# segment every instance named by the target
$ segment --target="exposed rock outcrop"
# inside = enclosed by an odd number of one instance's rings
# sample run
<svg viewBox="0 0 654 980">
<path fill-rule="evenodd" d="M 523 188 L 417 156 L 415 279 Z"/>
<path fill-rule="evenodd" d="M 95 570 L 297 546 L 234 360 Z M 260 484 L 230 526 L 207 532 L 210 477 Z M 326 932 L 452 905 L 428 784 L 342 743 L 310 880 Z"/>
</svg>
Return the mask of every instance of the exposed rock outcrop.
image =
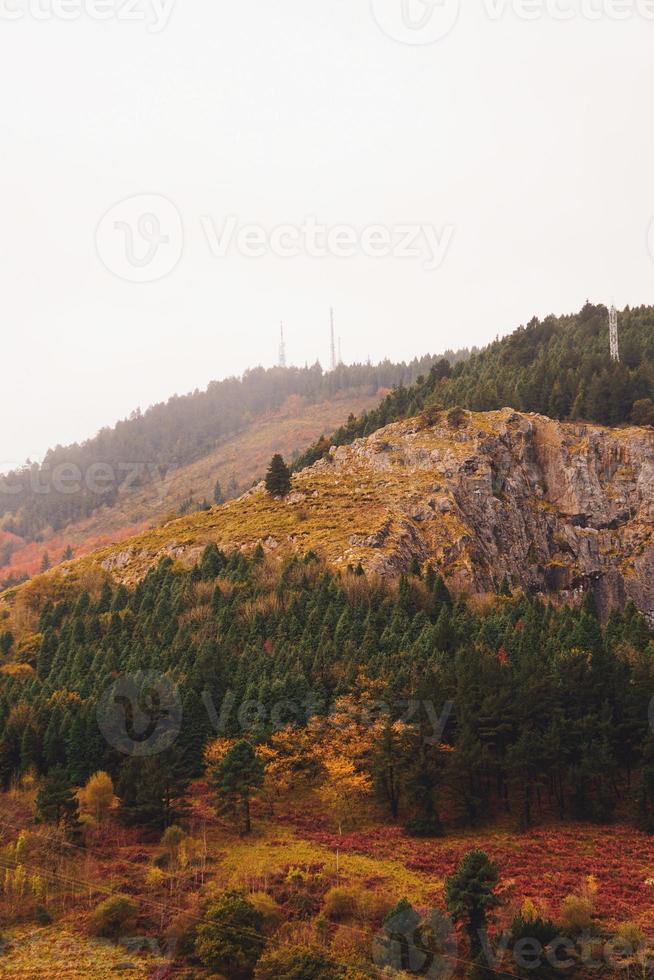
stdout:
<svg viewBox="0 0 654 980">
<path fill-rule="evenodd" d="M 479 593 L 494 590 L 505 576 L 514 585 L 535 594 L 557 592 L 571 598 L 592 587 L 604 613 L 630 599 L 654 621 L 654 431 L 636 428 L 613 430 L 593 426 L 558 423 L 543 417 L 508 411 L 468 416 L 466 425 L 453 430 L 446 423 L 422 430 L 417 423 L 400 423 L 334 453 L 330 463 L 317 464 L 324 471 L 330 468 L 335 478 L 366 467 L 393 514 L 393 534 L 385 537 L 386 554 L 381 559 L 373 554 L 356 556 L 372 569 L 384 572 L 406 569 L 413 557 L 434 560 L 456 588 Z M 374 535 L 363 539 L 358 534 L 349 540 L 367 548 L 374 548 Z M 396 481 L 384 487 L 381 475 L 395 473 Z"/>
<path fill-rule="evenodd" d="M 566 424 L 508 409 L 492 413 L 468 414 L 450 423 L 444 413 L 433 426 L 416 419 L 394 424 L 349 446 L 332 450 L 329 457 L 294 477 L 293 493 L 284 500 L 272 499 L 261 484 L 238 501 L 178 521 L 81 561 L 93 561 L 121 581 L 133 583 L 165 555 L 188 564 L 210 540 L 224 548 L 250 550 L 260 543 L 276 559 L 313 550 L 341 568 L 361 562 L 366 570 L 386 575 L 407 571 L 415 559 L 438 568 L 454 590 L 476 593 L 494 591 L 506 576 L 511 585 L 533 594 L 557 594 L 574 601 L 592 587 L 604 615 L 631 599 L 654 622 L 654 430 L 645 428 L 610 429 L 582 424 Z"/>
</svg>

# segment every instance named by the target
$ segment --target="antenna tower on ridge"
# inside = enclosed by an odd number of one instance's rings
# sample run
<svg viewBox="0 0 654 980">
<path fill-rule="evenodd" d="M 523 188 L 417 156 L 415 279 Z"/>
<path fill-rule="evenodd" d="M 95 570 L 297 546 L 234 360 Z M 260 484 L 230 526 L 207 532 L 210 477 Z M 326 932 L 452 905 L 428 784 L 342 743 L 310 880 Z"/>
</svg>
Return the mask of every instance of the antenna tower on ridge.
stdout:
<svg viewBox="0 0 654 980">
<path fill-rule="evenodd" d="M 333 372 L 337 367 L 336 355 L 335 333 L 334 326 L 334 313 L 333 308 L 330 311 L 330 368 Z"/>
<path fill-rule="evenodd" d="M 279 367 L 284 368 L 287 366 L 286 353 L 286 348 L 284 334 L 283 322 L 280 326 L 280 334 L 279 357 L 278 363 Z"/>
<path fill-rule="evenodd" d="M 620 362 L 619 343 L 618 314 L 615 305 L 612 303 L 609 313 L 610 347 L 610 351 L 611 359 L 615 362 Z"/>
</svg>

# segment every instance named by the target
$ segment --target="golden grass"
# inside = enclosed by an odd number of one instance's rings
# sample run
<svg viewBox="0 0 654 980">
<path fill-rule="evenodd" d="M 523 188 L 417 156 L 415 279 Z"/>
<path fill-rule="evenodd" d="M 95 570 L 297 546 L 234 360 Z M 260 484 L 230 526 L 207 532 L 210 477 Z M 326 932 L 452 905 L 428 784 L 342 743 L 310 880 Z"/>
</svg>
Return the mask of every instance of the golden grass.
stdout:
<svg viewBox="0 0 654 980">
<path fill-rule="evenodd" d="M 343 884 L 361 884 L 372 878 L 384 880 L 386 889 L 399 898 L 409 893 L 419 905 L 433 893 L 435 883 L 432 877 L 407 869 L 402 863 L 391 858 L 369 857 L 363 854 L 341 853 L 337 856 L 336 851 L 298 836 L 290 827 L 271 821 L 265 823 L 257 822 L 252 836 L 246 839 L 230 837 L 227 849 L 222 850 L 226 842 L 223 835 L 214 836 L 210 841 L 211 851 L 218 850 L 220 863 L 216 869 L 215 883 L 220 887 L 256 892 L 269 876 L 288 865 L 297 866 L 324 864 L 323 874 L 338 875 Z"/>
<path fill-rule="evenodd" d="M 123 972 L 135 980 L 144 980 L 151 976 L 155 967 L 164 965 L 165 961 L 162 957 L 131 953 L 124 948 L 102 940 L 94 940 L 59 925 L 43 928 L 32 926 L 12 929 L 5 933 L 8 943 L 7 950 L 4 955 L 0 954 L 0 976 L 13 980 L 42 980 L 48 978 L 59 980 L 113 980 Z"/>
<path fill-rule="evenodd" d="M 42 553 L 49 550 L 51 557 L 61 555 L 66 546 L 71 545 L 79 556 L 106 546 L 107 541 L 119 542 L 178 513 L 182 503 L 191 497 L 198 503 L 205 499 L 212 503 L 215 483 L 219 480 L 225 492 L 233 478 L 242 490 L 261 478 L 273 453 L 280 452 L 289 459 L 315 441 L 324 433 L 329 434 L 344 422 L 350 413 L 358 415 L 378 405 L 381 393 L 365 388 L 341 392 L 328 401 L 313 404 L 293 395 L 276 411 L 255 418 L 237 434 L 221 443 L 216 450 L 203 458 L 169 473 L 148 486 L 121 494 L 115 506 L 101 508 L 88 518 L 69 525 L 63 532 L 45 533 L 36 553 L 34 543 L 17 549 L 11 562 L 15 571 L 31 571 L 39 566 Z"/>
</svg>

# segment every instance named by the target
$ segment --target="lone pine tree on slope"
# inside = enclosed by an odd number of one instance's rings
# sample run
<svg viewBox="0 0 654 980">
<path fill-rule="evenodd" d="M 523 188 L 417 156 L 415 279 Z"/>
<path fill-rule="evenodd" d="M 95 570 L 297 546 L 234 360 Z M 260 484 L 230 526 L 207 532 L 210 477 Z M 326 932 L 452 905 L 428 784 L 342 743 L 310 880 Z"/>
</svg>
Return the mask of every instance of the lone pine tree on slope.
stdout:
<svg viewBox="0 0 654 980">
<path fill-rule="evenodd" d="M 284 497 L 290 492 L 291 486 L 291 472 L 280 454 L 276 454 L 272 457 L 265 480 L 266 491 L 274 496 Z"/>
</svg>

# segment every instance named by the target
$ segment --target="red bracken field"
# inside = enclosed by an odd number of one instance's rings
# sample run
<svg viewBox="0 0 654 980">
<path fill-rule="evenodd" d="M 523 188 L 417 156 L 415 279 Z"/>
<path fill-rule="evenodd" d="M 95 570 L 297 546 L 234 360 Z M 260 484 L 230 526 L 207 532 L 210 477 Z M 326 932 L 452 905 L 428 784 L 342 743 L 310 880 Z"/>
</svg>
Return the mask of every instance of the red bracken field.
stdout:
<svg viewBox="0 0 654 980">
<path fill-rule="evenodd" d="M 26 865 L 41 868 L 53 923 L 39 928 L 29 916 L 2 930 L 7 947 L 1 962 L 0 975 L 22 978 L 56 974 L 79 980 L 87 976 L 108 976 L 131 963 L 132 975 L 148 978 L 185 975 L 165 946 L 180 917 L 193 924 L 204 902 L 222 889 L 235 888 L 256 896 L 266 892 L 273 900 L 287 936 L 310 937 L 318 927 L 325 893 L 336 885 L 352 886 L 388 904 L 405 897 L 423 914 L 433 907 L 443 908 L 443 882 L 470 849 L 480 847 L 500 863 L 502 905 L 494 919 L 493 933 L 507 925 L 526 899 L 532 899 L 542 912 L 557 918 L 564 896 L 582 891 L 590 876 L 596 883 L 594 923 L 598 935 L 610 936 L 613 930 L 627 922 L 635 923 L 646 935 L 654 935 L 654 839 L 619 823 L 602 827 L 571 823 L 541 827 L 519 835 L 507 828 L 460 832 L 450 830 L 443 839 L 413 839 L 395 826 L 372 819 L 339 835 L 310 794 L 292 804 L 289 800 L 272 815 L 260 801 L 253 808 L 253 835 L 244 839 L 218 819 L 208 801 L 206 783 L 198 782 L 193 789 L 190 839 L 206 850 L 201 872 L 192 863 L 166 878 L 154 872 L 161 846 L 119 826 L 114 818 L 88 835 L 86 848 L 78 850 L 59 844 L 46 829 L 29 821 L 34 798 L 26 790 L 3 795 L 4 830 L 1 848 L 13 845 L 19 835 L 11 829 L 21 825 L 28 837 Z M 139 906 L 130 936 L 150 937 L 153 946 L 137 950 L 96 940 L 91 927 L 93 910 L 109 893 L 128 894 Z M 368 960 L 377 923 L 330 924 L 330 943 L 345 942 L 346 929 L 360 963 Z M 298 913 L 296 886 L 288 884 L 297 872 L 306 906 Z M 197 968 L 194 977 L 209 975 Z"/>
<path fill-rule="evenodd" d="M 325 827 L 317 828 L 315 815 L 304 812 L 292 815 L 291 822 L 302 837 L 345 854 L 360 854 L 381 859 L 391 859 L 431 881 L 435 901 L 441 901 L 443 878 L 452 873 L 469 850 L 479 847 L 500 864 L 508 907 L 519 905 L 525 897 L 535 900 L 550 914 L 557 915 L 562 898 L 579 889 L 586 877 L 593 876 L 598 884 L 596 913 L 608 929 L 627 920 L 635 922 L 647 931 L 654 930 L 654 838 L 623 824 L 604 826 L 571 823 L 548 826 L 520 834 L 506 830 L 489 829 L 448 835 L 442 839 L 424 840 L 408 837 L 399 826 L 377 825 L 340 835 Z"/>
</svg>

